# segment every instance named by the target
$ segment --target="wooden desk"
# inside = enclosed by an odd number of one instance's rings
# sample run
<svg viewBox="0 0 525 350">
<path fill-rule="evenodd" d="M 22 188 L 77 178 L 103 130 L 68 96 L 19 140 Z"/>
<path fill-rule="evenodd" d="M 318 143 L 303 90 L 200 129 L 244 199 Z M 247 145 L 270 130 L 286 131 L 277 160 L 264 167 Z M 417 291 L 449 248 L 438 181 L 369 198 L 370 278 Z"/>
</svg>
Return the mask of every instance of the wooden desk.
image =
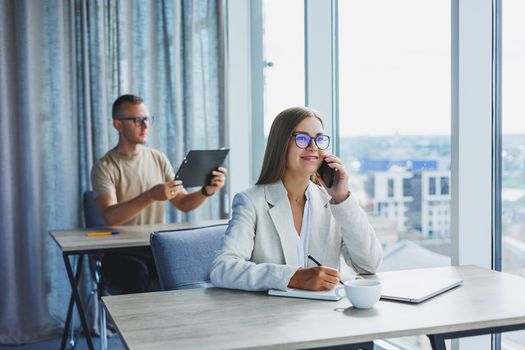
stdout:
<svg viewBox="0 0 525 350">
<path fill-rule="evenodd" d="M 311 348 L 370 342 L 376 339 L 428 334 L 434 349 L 445 349 L 444 339 L 514 330 L 525 328 L 525 299 L 518 291 L 525 290 L 525 279 L 472 266 L 427 269 L 429 274 L 450 273 L 456 274 L 464 279 L 464 285 L 419 304 L 412 304 L 382 300 L 371 309 L 361 310 L 353 308 L 346 299 L 335 302 L 276 297 L 271 297 L 261 292 L 248 292 L 211 288 L 103 297 L 103 303 L 113 319 L 124 342 L 131 349 L 224 349 L 247 348 L 268 349 L 287 348 Z"/>
<path fill-rule="evenodd" d="M 77 288 L 85 254 L 95 254 L 122 251 L 131 251 L 135 248 L 140 247 L 145 247 L 150 245 L 150 234 L 155 231 L 184 229 L 186 228 L 207 226 L 227 223 L 227 220 L 215 220 L 213 221 L 206 221 L 186 223 L 165 224 L 130 226 L 114 226 L 102 228 L 86 229 L 52 230 L 49 233 L 62 251 L 65 266 L 72 289 L 63 337 L 62 338 L 61 349 L 65 348 L 67 336 L 70 326 L 73 308 L 73 303 L 75 303 L 79 312 L 79 316 L 89 349 L 94 349 L 89 328 L 87 323 L 83 306 Z M 92 237 L 86 236 L 86 233 L 97 231 L 117 231 L 121 233 L 117 235 Z M 69 258 L 72 255 L 78 255 L 78 263 L 74 274 Z"/>
</svg>

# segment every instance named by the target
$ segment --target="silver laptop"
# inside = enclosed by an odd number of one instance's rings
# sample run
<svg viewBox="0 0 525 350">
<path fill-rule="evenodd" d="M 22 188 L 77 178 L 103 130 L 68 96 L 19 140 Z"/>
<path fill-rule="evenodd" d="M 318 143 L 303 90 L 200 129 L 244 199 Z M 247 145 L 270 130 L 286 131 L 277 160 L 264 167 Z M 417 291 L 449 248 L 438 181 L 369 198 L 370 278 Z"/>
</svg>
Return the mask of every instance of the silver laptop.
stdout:
<svg viewBox="0 0 525 350">
<path fill-rule="evenodd" d="M 459 286 L 463 283 L 463 279 L 450 272 L 444 273 L 438 273 L 444 270 L 439 269 L 424 269 L 388 272 L 378 273 L 378 279 L 382 281 L 382 294 L 381 298 L 385 299 L 401 301 L 413 303 L 419 303 Z"/>
</svg>

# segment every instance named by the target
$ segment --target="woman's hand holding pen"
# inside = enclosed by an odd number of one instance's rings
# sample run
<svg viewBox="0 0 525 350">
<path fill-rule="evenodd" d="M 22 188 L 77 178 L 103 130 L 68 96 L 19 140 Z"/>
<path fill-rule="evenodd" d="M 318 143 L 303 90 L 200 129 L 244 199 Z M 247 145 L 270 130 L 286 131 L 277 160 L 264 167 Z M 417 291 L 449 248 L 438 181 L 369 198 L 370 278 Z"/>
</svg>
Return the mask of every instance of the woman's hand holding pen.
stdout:
<svg viewBox="0 0 525 350">
<path fill-rule="evenodd" d="M 299 268 L 292 277 L 287 287 L 293 288 L 317 291 L 328 290 L 335 288 L 339 284 L 340 278 L 338 271 L 332 268 L 324 266 L 316 266 L 318 267 L 304 268 Z"/>
<path fill-rule="evenodd" d="M 330 167 L 335 170 L 335 177 L 333 182 L 332 187 L 328 188 L 319 176 L 318 181 L 325 187 L 327 191 L 332 198 L 335 204 L 340 203 L 347 199 L 349 195 L 348 182 L 348 174 L 341 160 L 336 156 L 327 154 L 324 158 Z"/>
</svg>

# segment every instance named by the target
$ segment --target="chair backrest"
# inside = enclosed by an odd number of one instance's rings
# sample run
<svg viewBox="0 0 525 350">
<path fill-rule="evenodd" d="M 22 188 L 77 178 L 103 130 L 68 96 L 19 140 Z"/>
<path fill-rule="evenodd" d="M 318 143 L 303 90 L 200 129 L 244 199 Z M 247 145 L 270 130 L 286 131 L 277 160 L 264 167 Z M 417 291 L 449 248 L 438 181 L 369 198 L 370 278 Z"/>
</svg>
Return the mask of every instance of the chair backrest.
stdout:
<svg viewBox="0 0 525 350">
<path fill-rule="evenodd" d="M 161 290 L 184 289 L 211 287 L 210 274 L 212 265 L 216 252 L 222 247 L 223 239 L 227 227 L 226 223 L 218 225 L 170 231 L 153 232 L 150 238 L 150 242 L 160 283 Z"/>
<path fill-rule="evenodd" d="M 93 191 L 86 191 L 83 195 L 83 208 L 85 223 L 86 228 L 102 227 L 106 225 L 105 224 L 103 218 L 95 204 L 95 199 Z M 101 283 L 100 261 L 102 257 L 102 254 L 88 254 L 88 262 L 92 279 L 98 284 Z"/>
<path fill-rule="evenodd" d="M 95 199 L 93 191 L 85 191 L 83 197 L 84 215 L 86 227 L 101 227 L 105 226 L 104 220 L 102 216 L 97 208 L 95 203 Z"/>
</svg>

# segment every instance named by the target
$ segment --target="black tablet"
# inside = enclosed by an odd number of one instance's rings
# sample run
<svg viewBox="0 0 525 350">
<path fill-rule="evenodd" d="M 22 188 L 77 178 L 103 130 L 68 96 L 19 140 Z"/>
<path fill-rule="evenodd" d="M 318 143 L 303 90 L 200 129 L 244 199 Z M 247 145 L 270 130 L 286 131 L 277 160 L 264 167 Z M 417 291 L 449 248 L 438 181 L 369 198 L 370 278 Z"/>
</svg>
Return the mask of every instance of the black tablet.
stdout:
<svg viewBox="0 0 525 350">
<path fill-rule="evenodd" d="M 230 149 L 219 149 L 217 150 L 190 150 L 182 162 L 175 176 L 175 180 L 182 180 L 183 184 L 185 188 L 207 185 L 211 179 L 212 175 L 211 176 L 212 171 L 216 169 L 222 165 Z"/>
</svg>

